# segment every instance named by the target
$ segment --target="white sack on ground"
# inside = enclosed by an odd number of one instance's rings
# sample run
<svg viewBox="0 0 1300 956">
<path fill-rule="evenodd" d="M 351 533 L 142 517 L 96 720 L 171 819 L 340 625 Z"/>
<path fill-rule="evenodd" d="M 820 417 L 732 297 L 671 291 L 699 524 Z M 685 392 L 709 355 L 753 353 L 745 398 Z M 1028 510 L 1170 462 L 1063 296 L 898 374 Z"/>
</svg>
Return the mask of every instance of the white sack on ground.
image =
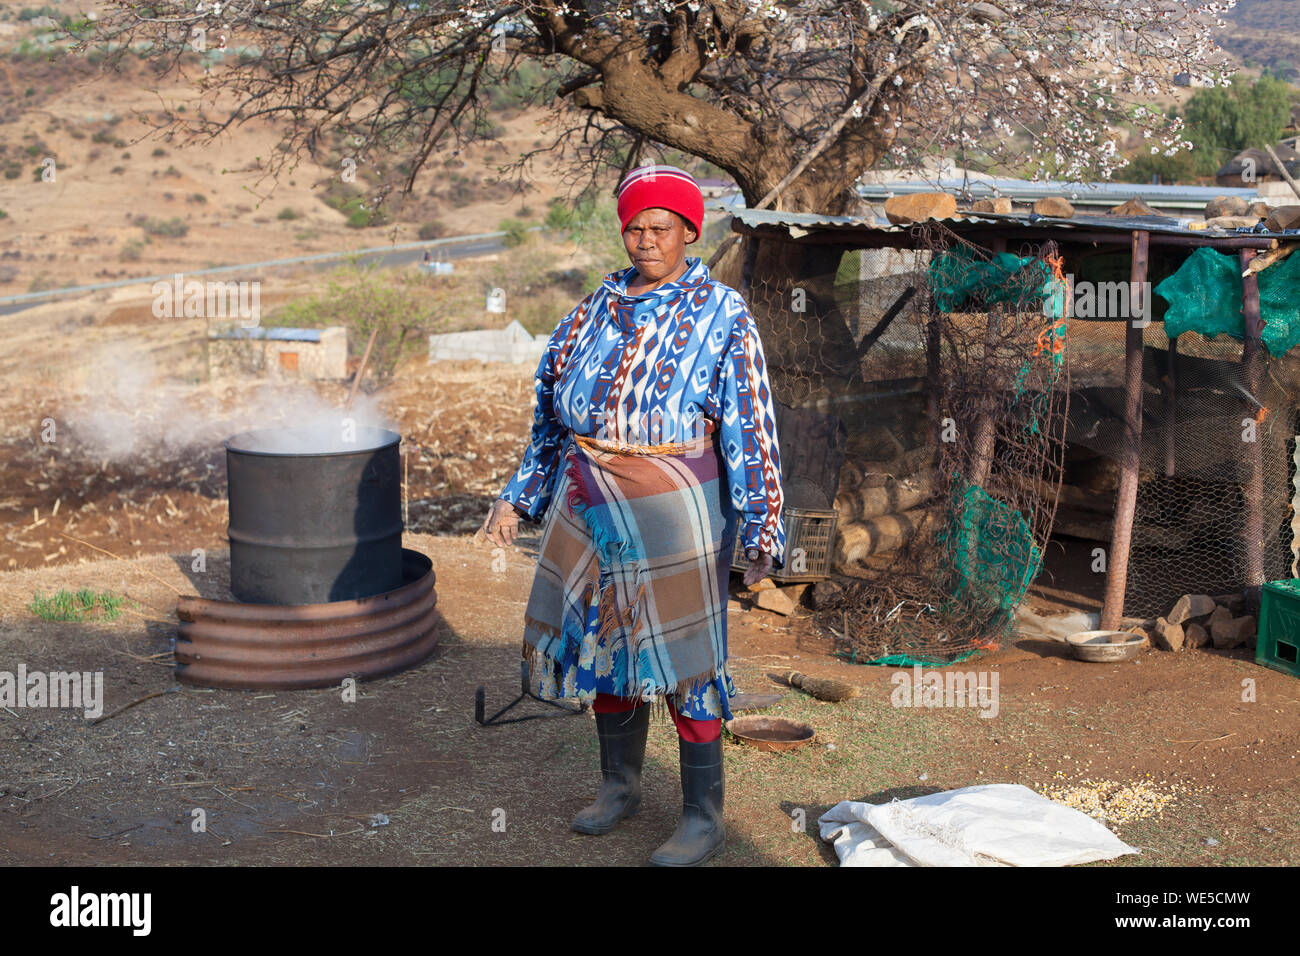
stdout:
<svg viewBox="0 0 1300 956">
<path fill-rule="evenodd" d="M 1021 785 L 997 784 L 968 787 L 879 805 L 844 800 L 818 818 L 821 838 L 833 844 L 843 866 L 1066 866 L 1108 859 L 1137 852 L 1087 814 L 1054 802 Z"/>
</svg>

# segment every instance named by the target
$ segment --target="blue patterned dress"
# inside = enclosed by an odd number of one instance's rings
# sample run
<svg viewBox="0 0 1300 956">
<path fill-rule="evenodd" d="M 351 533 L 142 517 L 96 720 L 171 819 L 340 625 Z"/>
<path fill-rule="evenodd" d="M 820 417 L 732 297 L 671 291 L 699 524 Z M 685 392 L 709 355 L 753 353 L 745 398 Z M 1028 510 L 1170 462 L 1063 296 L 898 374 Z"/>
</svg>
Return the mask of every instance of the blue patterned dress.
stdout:
<svg viewBox="0 0 1300 956">
<path fill-rule="evenodd" d="M 634 266 L 612 273 L 553 330 L 535 376 L 536 405 L 530 441 L 520 467 L 500 495 L 534 520 L 542 520 L 555 495 L 565 443 L 571 433 L 636 444 L 682 442 L 702 434 L 704 417 L 716 422 L 719 448 L 742 545 L 772 555 L 774 568 L 784 567 L 785 551 L 779 453 L 771 392 L 756 324 L 739 292 L 711 278 L 707 266 L 697 257 L 688 257 L 686 272 L 677 280 L 633 296 L 626 286 L 637 275 Z M 570 642 L 572 660 L 561 661 L 561 675 L 543 674 L 536 692 L 544 698 L 571 697 L 590 700 L 597 693 L 618 694 L 628 665 L 624 641 L 611 646 L 597 640 L 596 607 L 590 607 L 583 635 Z M 726 668 L 721 679 L 701 685 L 691 697 L 673 702 L 684 716 L 705 720 L 731 717 L 728 699 L 736 693 Z"/>
</svg>

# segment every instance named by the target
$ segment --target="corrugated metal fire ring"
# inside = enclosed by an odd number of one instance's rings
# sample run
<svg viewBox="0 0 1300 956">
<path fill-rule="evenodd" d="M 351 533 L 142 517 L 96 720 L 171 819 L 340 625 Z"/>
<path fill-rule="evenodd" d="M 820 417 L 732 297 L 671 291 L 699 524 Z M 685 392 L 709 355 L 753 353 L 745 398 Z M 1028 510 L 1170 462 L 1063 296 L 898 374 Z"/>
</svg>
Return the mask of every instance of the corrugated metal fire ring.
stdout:
<svg viewBox="0 0 1300 956">
<path fill-rule="evenodd" d="M 211 687 L 239 689 L 299 689 L 338 685 L 347 676 L 363 680 L 391 674 L 424 662 L 437 646 L 439 616 L 436 609 L 435 573 L 430 558 L 418 552 L 402 548 L 403 585 L 391 591 L 362 599 L 305 605 L 268 605 L 236 603 L 182 595 L 176 608 L 180 624 L 175 649 L 177 679 L 185 683 Z"/>
</svg>

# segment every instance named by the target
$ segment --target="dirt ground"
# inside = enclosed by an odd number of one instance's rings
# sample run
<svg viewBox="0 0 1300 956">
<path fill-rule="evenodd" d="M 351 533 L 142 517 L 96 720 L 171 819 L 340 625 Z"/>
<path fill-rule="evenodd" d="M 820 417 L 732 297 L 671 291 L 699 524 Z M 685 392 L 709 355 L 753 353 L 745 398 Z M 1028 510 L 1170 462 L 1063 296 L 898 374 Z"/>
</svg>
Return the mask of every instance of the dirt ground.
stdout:
<svg viewBox="0 0 1300 956">
<path fill-rule="evenodd" d="M 525 538 L 501 571 L 492 571 L 491 548 L 468 537 L 409 534 L 405 543 L 432 556 L 444 628 L 435 657 L 407 673 L 365 684 L 352 704 L 336 689 L 267 693 L 187 688 L 145 701 L 95 726 L 71 710 L 0 709 L 0 861 L 12 864 L 72 863 L 639 864 L 671 833 L 680 806 L 674 733 L 666 721 L 651 730 L 643 813 L 601 839 L 573 834 L 567 822 L 592 797 L 599 778 L 593 719 L 587 714 L 481 729 L 473 721 L 474 688 L 485 684 L 490 713 L 518 694 L 518 638 L 537 539 Z M 842 704 L 821 703 L 790 689 L 773 712 L 811 721 L 820 735 L 812 747 L 779 755 L 726 742 L 728 844 L 719 865 L 830 865 L 835 857 L 816 837 L 815 817 L 840 799 L 883 800 L 979 783 L 1018 782 L 1038 788 L 1093 779 L 1147 783 L 1175 796 L 1161 814 L 1114 829 L 1143 853 L 1120 864 L 1294 864 L 1300 857 L 1300 792 L 1295 788 L 1300 699 L 1294 679 L 1255 666 L 1239 652 L 1149 653 L 1130 665 L 1094 665 L 1067 659 L 1053 641 L 1027 637 L 964 667 L 999 673 L 1001 705 L 993 720 L 959 708 L 916 709 L 891 706 L 890 670 L 835 661 L 804 609 L 789 620 L 735 601 L 729 617 L 734 673 L 742 691 L 781 690 L 764 675 L 778 667 L 843 677 L 862 685 L 862 697 Z M 175 590 L 218 596 L 228 585 L 226 554 L 216 552 L 203 576 L 191 574 L 187 556 L 72 564 L 0 574 L 0 670 L 104 670 L 104 713 L 173 685 L 170 658 Z M 33 618 L 24 608 L 35 589 L 83 586 L 127 593 L 135 610 L 114 622 L 52 623 Z M 1241 702 L 1243 678 L 1256 680 L 1256 701 Z M 196 808 L 206 812 L 206 832 L 193 831 Z M 808 832 L 794 825 L 802 809 Z M 519 713 L 540 712 L 531 701 Z"/>
</svg>

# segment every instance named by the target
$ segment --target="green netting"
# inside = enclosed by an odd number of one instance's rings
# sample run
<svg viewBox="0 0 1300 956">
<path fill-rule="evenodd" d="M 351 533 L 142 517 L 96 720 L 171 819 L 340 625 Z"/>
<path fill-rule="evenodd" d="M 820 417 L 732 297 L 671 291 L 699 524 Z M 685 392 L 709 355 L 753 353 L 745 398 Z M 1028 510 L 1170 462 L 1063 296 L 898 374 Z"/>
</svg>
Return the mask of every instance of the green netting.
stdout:
<svg viewBox="0 0 1300 956">
<path fill-rule="evenodd" d="M 935 541 L 943 551 L 943 565 L 951 569 L 947 583 L 948 595 L 936 612 L 944 619 L 960 623 L 985 635 L 991 645 L 1009 632 L 1014 622 L 1013 614 L 1041 566 L 1043 552 L 1035 543 L 1028 523 L 1018 510 L 988 495 L 982 488 L 953 475 L 956 491 L 952 499 L 956 504 Z M 946 666 L 959 663 L 983 651 L 977 647 L 956 657 L 910 653 L 892 653 L 859 662 L 856 652 L 838 655 L 853 663 L 882 666 Z"/>
<path fill-rule="evenodd" d="M 1185 332 L 1195 332 L 1207 337 L 1225 333 L 1239 340 L 1244 338 L 1242 305 L 1243 281 L 1239 257 L 1203 247 L 1195 250 L 1175 273 L 1157 285 L 1153 290 L 1170 304 L 1165 319 L 1165 332 L 1171 339 Z M 1258 274 L 1260 313 L 1265 326 L 1260 340 L 1271 355 L 1282 355 L 1300 342 L 1300 256 L 1290 256 Z"/>
<path fill-rule="evenodd" d="M 972 624 L 984 632 L 1003 634 L 1011 624 L 1013 611 L 1020 602 L 1040 567 L 1043 551 L 1035 544 L 1030 527 L 1018 510 L 991 496 L 982 488 L 953 475 L 955 511 L 935 539 L 942 549 L 946 567 L 951 568 L 951 614 L 968 615 Z"/>
<path fill-rule="evenodd" d="M 851 663 L 869 666 L 904 667 L 921 666 L 947 666 L 960 663 L 978 654 L 983 653 L 983 649 L 975 649 L 950 659 L 943 659 L 924 657 L 915 657 L 908 654 L 892 654 L 863 661 L 857 660 L 857 653 L 856 649 L 849 653 L 836 653 L 835 655 Z"/>
<path fill-rule="evenodd" d="M 956 311 L 970 299 L 986 304 L 1007 303 L 1021 303 L 1046 298 L 1052 292 L 1052 272 L 1042 260 L 1035 257 L 1020 257 L 1007 252 L 997 253 L 989 260 L 982 259 L 965 246 L 932 259 L 928 272 L 929 284 L 934 301 L 939 309 L 946 312 Z"/>
</svg>

